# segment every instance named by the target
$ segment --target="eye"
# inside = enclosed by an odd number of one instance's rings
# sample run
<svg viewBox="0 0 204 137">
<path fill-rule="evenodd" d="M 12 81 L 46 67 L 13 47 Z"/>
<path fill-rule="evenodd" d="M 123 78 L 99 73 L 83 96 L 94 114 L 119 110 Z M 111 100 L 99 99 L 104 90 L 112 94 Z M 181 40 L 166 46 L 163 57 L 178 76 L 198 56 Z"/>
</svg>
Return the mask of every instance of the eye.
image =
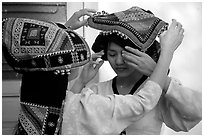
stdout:
<svg viewBox="0 0 204 137">
<path fill-rule="evenodd" d="M 109 54 L 109 56 L 114 57 L 116 55 L 114 54 Z"/>
<path fill-rule="evenodd" d="M 116 53 L 114 52 L 108 52 L 108 56 L 114 57 L 115 55 L 116 57 Z"/>
</svg>

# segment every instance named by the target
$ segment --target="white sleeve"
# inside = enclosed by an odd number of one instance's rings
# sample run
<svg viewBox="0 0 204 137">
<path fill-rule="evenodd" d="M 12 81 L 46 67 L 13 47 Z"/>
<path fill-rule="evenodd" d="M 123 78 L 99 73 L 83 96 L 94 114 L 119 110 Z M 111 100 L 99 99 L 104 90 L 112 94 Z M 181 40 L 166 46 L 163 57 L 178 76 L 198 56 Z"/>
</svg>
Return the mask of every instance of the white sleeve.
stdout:
<svg viewBox="0 0 204 137">
<path fill-rule="evenodd" d="M 179 80 L 178 80 L 171 78 L 171 81 L 168 89 L 166 94 L 164 98 L 162 98 L 162 103 L 160 103 L 162 106 L 162 114 L 164 123 L 170 128 L 174 130 L 175 131 L 184 131 L 186 132 L 193 128 L 193 127 L 201 121 L 202 117 L 202 97 L 201 93 L 193 90 L 189 88 L 182 86 L 182 85 Z"/>
</svg>

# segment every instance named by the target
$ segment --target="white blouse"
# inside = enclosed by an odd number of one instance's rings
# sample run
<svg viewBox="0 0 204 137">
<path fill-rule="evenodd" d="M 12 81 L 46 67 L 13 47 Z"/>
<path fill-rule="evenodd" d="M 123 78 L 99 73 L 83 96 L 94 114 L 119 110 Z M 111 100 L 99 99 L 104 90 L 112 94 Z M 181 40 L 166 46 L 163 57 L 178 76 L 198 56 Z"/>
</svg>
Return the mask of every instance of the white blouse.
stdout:
<svg viewBox="0 0 204 137">
<path fill-rule="evenodd" d="M 67 95 L 67 99 L 64 111 L 62 129 L 62 134 L 114 134 L 119 135 L 124 129 L 128 135 L 135 135 L 160 134 L 162 125 L 164 123 L 170 128 L 175 131 L 183 131 L 187 132 L 200 122 L 202 118 L 202 97 L 201 93 L 188 88 L 182 86 L 178 80 L 171 78 L 170 84 L 166 94 L 161 96 L 161 89 L 159 85 L 151 81 L 144 82 L 138 89 L 133 96 L 129 95 L 121 96 L 123 95 L 113 95 L 112 80 L 91 85 L 89 88 L 84 88 L 81 94 L 74 94 L 69 91 Z"/>
<path fill-rule="evenodd" d="M 201 93 L 188 88 L 183 86 L 182 85 L 179 80 L 172 78 L 168 89 L 165 95 L 162 95 L 157 105 L 152 110 L 147 113 L 144 114 L 140 120 L 134 121 L 126 128 L 125 127 L 126 134 L 131 135 L 157 135 L 161 133 L 161 129 L 163 123 L 170 128 L 175 131 L 182 131 L 186 132 L 193 128 L 193 127 L 201 121 L 202 117 L 202 97 Z M 111 95 L 114 93 L 112 87 L 112 80 L 108 80 L 110 81 L 102 82 L 97 84 L 91 85 L 91 88 L 96 88 L 98 92 L 98 94 L 107 95 Z M 141 86 L 137 89 L 139 90 L 143 87 Z M 138 90 L 134 93 L 137 94 Z"/>
<path fill-rule="evenodd" d="M 103 91 L 107 93 L 110 87 L 107 85 L 104 87 L 100 87 L 94 86 L 90 89 L 91 88 L 84 88 L 81 94 L 74 94 L 70 91 L 67 92 L 66 100 L 64 109 L 62 127 L 62 134 L 75 134 L 73 135 L 79 134 L 83 135 L 90 134 L 118 134 L 130 125 L 134 123 L 143 117 L 145 113 L 147 113 L 155 107 L 158 102 L 162 92 L 161 87 L 156 83 L 152 81 L 148 80 L 140 89 L 138 93 L 133 95 L 124 95 L 126 96 L 118 95 L 108 94 L 104 96 L 96 93 Z"/>
</svg>

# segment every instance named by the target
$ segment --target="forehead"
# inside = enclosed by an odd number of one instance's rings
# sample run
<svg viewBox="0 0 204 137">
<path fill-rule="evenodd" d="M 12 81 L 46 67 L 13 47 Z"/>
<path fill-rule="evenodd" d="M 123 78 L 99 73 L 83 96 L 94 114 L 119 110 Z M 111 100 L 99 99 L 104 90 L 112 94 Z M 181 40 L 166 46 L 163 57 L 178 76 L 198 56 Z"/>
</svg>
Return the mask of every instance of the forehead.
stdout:
<svg viewBox="0 0 204 137">
<path fill-rule="evenodd" d="M 120 51 L 124 49 L 124 48 L 119 45 L 119 44 L 112 42 L 111 41 L 108 45 L 108 50 L 115 51 Z"/>
</svg>

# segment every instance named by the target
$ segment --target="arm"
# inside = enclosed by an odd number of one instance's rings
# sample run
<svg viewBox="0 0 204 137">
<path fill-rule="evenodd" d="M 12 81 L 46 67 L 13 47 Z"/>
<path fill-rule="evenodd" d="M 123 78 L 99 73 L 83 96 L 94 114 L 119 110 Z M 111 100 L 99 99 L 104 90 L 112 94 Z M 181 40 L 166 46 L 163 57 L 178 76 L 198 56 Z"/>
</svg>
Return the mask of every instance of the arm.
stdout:
<svg viewBox="0 0 204 137">
<path fill-rule="evenodd" d="M 162 87 L 162 89 L 164 89 L 166 85 L 167 77 L 168 69 L 171 61 L 173 57 L 174 52 L 178 47 L 181 43 L 183 39 L 184 35 L 183 36 L 184 30 L 181 24 L 175 20 L 173 19 L 169 29 L 166 33 L 162 33 L 160 36 L 161 50 L 160 56 L 158 62 L 154 71 L 150 77 L 151 81 L 152 79 Z M 157 73 L 162 76 L 157 76 L 156 78 Z"/>
<path fill-rule="evenodd" d="M 161 106 L 162 104 L 162 114 L 164 123 L 170 128 L 176 131 L 184 131 L 186 132 L 193 128 L 193 127 L 201 121 L 202 117 L 202 97 L 201 93 L 193 90 L 189 88 L 185 87 L 177 80 L 172 78 L 169 87 L 165 96 L 162 101 Z"/>
</svg>

